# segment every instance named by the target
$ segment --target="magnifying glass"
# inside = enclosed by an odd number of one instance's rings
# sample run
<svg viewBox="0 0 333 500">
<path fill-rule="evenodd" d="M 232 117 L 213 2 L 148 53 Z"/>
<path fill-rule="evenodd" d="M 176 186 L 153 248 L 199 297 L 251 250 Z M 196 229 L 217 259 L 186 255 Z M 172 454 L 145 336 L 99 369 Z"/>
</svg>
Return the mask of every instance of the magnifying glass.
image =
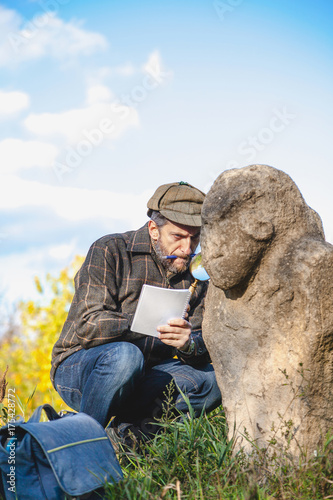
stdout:
<svg viewBox="0 0 333 500">
<path fill-rule="evenodd" d="M 209 275 L 208 274 L 204 268 L 202 264 L 202 257 L 201 252 L 197 254 L 191 259 L 191 261 L 189 267 L 189 269 L 192 275 L 195 279 L 195 281 L 190 285 L 189 289 L 192 295 L 197 285 L 199 280 L 200 281 L 205 281 L 210 279 Z"/>
</svg>

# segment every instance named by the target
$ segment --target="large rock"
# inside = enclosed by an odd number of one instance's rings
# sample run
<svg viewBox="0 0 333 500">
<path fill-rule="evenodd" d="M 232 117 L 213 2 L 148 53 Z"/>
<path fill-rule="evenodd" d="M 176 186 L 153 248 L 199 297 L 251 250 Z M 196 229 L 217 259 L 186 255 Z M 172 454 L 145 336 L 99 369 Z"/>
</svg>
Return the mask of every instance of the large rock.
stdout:
<svg viewBox="0 0 333 500">
<path fill-rule="evenodd" d="M 203 329 L 204 340 L 211 355 L 222 397 L 231 438 L 236 428 L 237 448 L 244 446 L 247 451 L 253 450 L 247 439 L 256 441 L 258 446 L 265 447 L 270 443 L 289 449 L 293 456 L 298 456 L 300 447 L 313 455 L 322 443 L 328 429 L 333 428 L 333 246 L 325 241 L 320 217 L 305 202 L 298 188 L 286 173 L 264 165 L 253 165 L 245 168 L 226 171 L 219 176 L 206 197 L 203 207 L 202 247 L 203 263 L 211 278 L 207 297 Z"/>
</svg>

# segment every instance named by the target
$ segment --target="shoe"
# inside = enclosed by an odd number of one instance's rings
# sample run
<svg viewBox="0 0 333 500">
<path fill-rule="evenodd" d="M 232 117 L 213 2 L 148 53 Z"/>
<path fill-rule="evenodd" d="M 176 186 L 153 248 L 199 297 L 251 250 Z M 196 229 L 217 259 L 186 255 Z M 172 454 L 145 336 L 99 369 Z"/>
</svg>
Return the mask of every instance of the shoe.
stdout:
<svg viewBox="0 0 333 500">
<path fill-rule="evenodd" d="M 120 437 L 119 433 L 116 428 L 110 426 L 105 429 L 107 434 L 116 453 L 119 453 L 120 446 L 123 444 L 122 438 Z"/>
<path fill-rule="evenodd" d="M 131 424 L 121 424 L 118 429 L 112 422 L 106 429 L 107 434 L 116 453 L 118 453 L 121 451 L 132 451 L 139 452 L 142 444 L 145 440 L 145 436 L 141 433 L 135 425 Z"/>
</svg>

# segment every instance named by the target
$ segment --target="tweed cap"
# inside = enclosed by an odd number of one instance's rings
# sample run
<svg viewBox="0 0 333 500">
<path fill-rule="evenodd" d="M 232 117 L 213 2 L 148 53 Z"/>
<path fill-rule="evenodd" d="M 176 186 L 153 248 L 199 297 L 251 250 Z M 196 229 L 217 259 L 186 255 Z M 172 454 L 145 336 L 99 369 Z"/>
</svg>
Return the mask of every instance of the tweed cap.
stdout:
<svg viewBox="0 0 333 500">
<path fill-rule="evenodd" d="M 164 217 L 173 222 L 185 225 L 198 227 L 201 226 L 201 210 L 205 195 L 203 192 L 186 182 L 177 182 L 175 183 L 165 184 L 157 188 L 157 189 L 153 195 L 149 200 L 147 204 L 148 210 L 147 215 L 150 216 L 153 210 L 159 211 Z"/>
</svg>

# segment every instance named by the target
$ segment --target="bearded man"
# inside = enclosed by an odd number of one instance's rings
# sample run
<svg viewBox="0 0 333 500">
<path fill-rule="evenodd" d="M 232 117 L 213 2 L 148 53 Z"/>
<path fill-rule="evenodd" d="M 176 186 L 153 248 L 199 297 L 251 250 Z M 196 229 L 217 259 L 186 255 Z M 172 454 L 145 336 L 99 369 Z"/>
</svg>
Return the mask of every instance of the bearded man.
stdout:
<svg viewBox="0 0 333 500">
<path fill-rule="evenodd" d="M 166 395 L 166 388 L 171 382 L 174 387 L 173 398 L 176 411 L 186 413 L 188 408 L 182 394 L 186 395 L 197 417 L 204 408 L 207 413 L 221 404 L 221 396 L 216 381 L 215 374 L 202 338 L 201 327 L 206 284 L 201 281 L 192 295 L 186 319 L 176 318 L 158 327 L 159 338 L 132 332 L 130 328 L 143 284 L 166 288 L 187 289 L 194 280 L 188 269 L 191 255 L 199 244 L 202 206 L 205 194 L 184 181 L 160 186 L 147 204 L 149 221 L 139 230 L 104 236 L 92 245 L 82 266 L 75 278 L 75 293 L 68 316 L 60 336 L 53 349 L 51 379 L 55 388 L 67 405 L 75 410 L 87 413 L 106 427 L 110 421 L 113 434 L 125 442 L 128 435 L 147 436 L 157 429 L 152 424 L 160 414 Z"/>
</svg>

